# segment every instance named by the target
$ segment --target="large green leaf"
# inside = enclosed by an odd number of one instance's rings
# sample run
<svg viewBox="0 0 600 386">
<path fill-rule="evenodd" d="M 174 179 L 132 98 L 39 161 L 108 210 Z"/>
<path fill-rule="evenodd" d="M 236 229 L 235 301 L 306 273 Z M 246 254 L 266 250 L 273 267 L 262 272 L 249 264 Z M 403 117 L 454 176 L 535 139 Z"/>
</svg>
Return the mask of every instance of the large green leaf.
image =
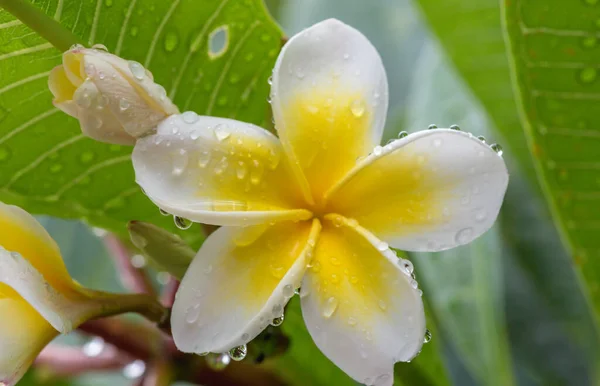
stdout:
<svg viewBox="0 0 600 386">
<path fill-rule="evenodd" d="M 532 179 L 535 175 L 519 117 L 510 80 L 510 73 L 501 25 L 498 0 L 414 0 L 421 8 L 428 23 L 466 83 L 486 109 L 493 123 L 502 134 L 504 143 L 518 159 L 520 165 Z"/>
<path fill-rule="evenodd" d="M 163 85 L 181 110 L 190 109 L 202 114 L 230 117 L 264 126 L 270 122 L 267 100 L 268 90 L 267 79 L 280 48 L 281 32 L 269 16 L 260 0 L 214 0 L 210 1 L 182 0 L 167 1 L 159 0 L 35 0 L 34 4 L 90 45 L 100 42 L 120 56 L 141 62 L 152 71 L 157 82 Z M 175 229 L 171 220 L 161 217 L 157 209 L 143 194 L 135 183 L 130 160 L 131 148 L 97 143 L 82 136 L 77 122 L 52 106 L 47 84 L 48 72 L 61 62 L 61 53 L 9 13 L 0 9 L 0 156 L 0 200 L 16 204 L 32 212 L 70 218 L 82 218 L 94 225 L 126 234 L 125 224 L 130 220 L 143 220 Z M 200 232 L 185 232 L 184 237 L 191 238 Z M 221 45 L 224 52 L 215 55 Z"/>
<path fill-rule="evenodd" d="M 600 130 L 596 124 L 600 116 L 598 108 L 600 84 L 596 79 L 600 52 L 597 47 L 600 8 L 594 5 L 598 2 L 590 0 L 566 3 L 558 1 L 502 1 L 512 68 L 527 139 L 535 160 L 535 165 L 561 234 L 567 243 L 586 282 L 596 311 L 600 311 L 600 239 L 597 235 L 600 231 Z"/>
</svg>

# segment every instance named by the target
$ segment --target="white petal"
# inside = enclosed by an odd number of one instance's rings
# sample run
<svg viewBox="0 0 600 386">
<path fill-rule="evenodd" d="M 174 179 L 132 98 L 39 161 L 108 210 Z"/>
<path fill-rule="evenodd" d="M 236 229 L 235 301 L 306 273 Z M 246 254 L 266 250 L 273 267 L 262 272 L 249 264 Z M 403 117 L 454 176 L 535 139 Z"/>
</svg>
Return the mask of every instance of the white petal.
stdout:
<svg viewBox="0 0 600 386">
<path fill-rule="evenodd" d="M 470 242 L 490 228 L 498 215 L 508 183 L 508 173 L 503 159 L 487 145 L 470 134 L 449 129 L 438 129 L 418 132 L 378 149 L 365 159 L 327 194 L 331 211 L 353 218 L 380 238 L 399 249 L 415 251 L 435 251 L 447 249 Z"/>
<path fill-rule="evenodd" d="M 86 135 L 98 141 L 126 145 L 133 145 L 135 142 L 135 138 L 123 130 L 123 126 L 112 112 L 110 108 L 108 98 L 101 94 L 95 84 L 91 79 L 87 79 L 83 83 L 77 90 L 74 95 L 74 101 L 66 101 L 59 104 L 55 103 L 55 106 L 79 119 L 82 132 Z M 71 110 L 74 106 L 77 110 L 76 114 L 71 114 Z"/>
<path fill-rule="evenodd" d="M 220 225 L 246 225 L 291 219 L 302 220 L 310 218 L 312 213 L 300 208 L 305 207 L 291 172 L 288 162 L 276 137 L 265 130 L 253 125 L 229 119 L 199 116 L 191 111 L 180 115 L 173 115 L 159 125 L 156 134 L 139 139 L 135 146 L 132 158 L 137 181 L 152 201 L 167 212 L 199 222 Z"/>
<path fill-rule="evenodd" d="M 26 371 L 44 346 L 50 342 L 59 333 L 49 324 L 29 305 L 16 294 L 7 295 L 7 289 L 0 284 L 0 315 L 4 315 L 0 321 L 0 383 L 9 386 L 15 385 Z"/>
<path fill-rule="evenodd" d="M 335 19 L 329 19 L 314 25 L 292 37 L 282 49 L 273 72 L 271 97 L 277 130 L 288 155 L 298 163 L 297 174 L 304 175 L 317 201 L 325 190 L 354 166 L 356 158 L 365 155 L 380 141 L 386 117 L 388 101 L 387 79 L 381 59 L 376 50 L 363 34 Z"/>
<path fill-rule="evenodd" d="M 259 334 L 273 319 L 282 315 L 284 307 L 299 285 L 305 270 L 308 251 L 312 251 L 320 226 L 318 219 L 313 222 L 285 222 L 270 226 L 258 226 L 242 228 L 222 227 L 211 235 L 205 242 L 183 278 L 173 308 L 171 321 L 174 340 L 180 351 L 197 353 L 210 352 L 225 352 L 234 347 L 247 343 Z"/>
<path fill-rule="evenodd" d="M 425 332 L 425 317 L 420 293 L 403 263 L 387 246 L 355 222 L 336 215 L 327 215 L 315 250 L 312 268 L 308 270 L 302 283 L 301 304 L 305 323 L 316 345 L 331 361 L 356 380 L 369 385 L 393 385 L 393 366 L 395 362 L 411 360 L 420 350 Z"/>
</svg>

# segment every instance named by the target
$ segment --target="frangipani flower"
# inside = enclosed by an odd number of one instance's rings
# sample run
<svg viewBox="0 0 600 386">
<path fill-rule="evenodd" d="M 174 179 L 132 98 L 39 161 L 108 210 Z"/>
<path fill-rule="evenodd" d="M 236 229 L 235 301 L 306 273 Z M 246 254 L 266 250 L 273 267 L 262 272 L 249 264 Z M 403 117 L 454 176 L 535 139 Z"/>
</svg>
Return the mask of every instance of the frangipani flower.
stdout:
<svg viewBox="0 0 600 386">
<path fill-rule="evenodd" d="M 379 147 L 388 103 L 387 78 L 378 52 L 360 32 L 336 20 L 326 20 L 292 37 L 282 50 L 273 72 L 271 99 L 279 139 L 260 127 L 229 119 L 199 116 L 191 112 L 169 117 L 158 125 L 156 134 L 139 139 L 132 154 L 137 181 L 156 205 L 173 214 L 199 222 L 223 226 L 207 238 L 184 277 L 172 311 L 172 329 L 176 345 L 184 352 L 224 352 L 247 343 L 283 312 L 283 307 L 301 285 L 301 306 L 306 325 L 317 346 L 339 367 L 359 382 L 391 386 L 394 362 L 410 360 L 420 351 L 426 329 L 422 301 L 409 261 L 400 259 L 387 246 L 412 251 L 438 251 L 468 243 L 490 228 L 498 214 L 509 178 L 503 159 L 486 144 L 467 133 L 448 129 L 428 130 L 406 136 L 383 147 Z"/>
<path fill-rule="evenodd" d="M 165 310 L 144 295 L 118 295 L 94 291 L 83 288 L 71 279 L 62 260 L 58 246 L 39 223 L 28 213 L 17 207 L 0 203 L 0 316 L 0 385 L 10 386 L 16 384 L 42 349 L 46 345 L 60 333 L 66 333 L 87 320 L 100 316 L 130 311 L 139 311 L 159 319 Z"/>
<path fill-rule="evenodd" d="M 109 53 L 101 45 L 91 49 L 75 46 L 63 54 L 63 64 L 54 68 L 49 75 L 49 87 L 54 96 L 53 104 L 66 113 L 78 119 L 84 134 L 99 141 L 111 143 L 131 145 L 135 143 L 135 138 L 154 128 L 157 124 L 168 116 L 180 112 L 167 96 L 164 88 L 154 82 L 152 74 L 137 62 L 125 60 Z"/>
</svg>

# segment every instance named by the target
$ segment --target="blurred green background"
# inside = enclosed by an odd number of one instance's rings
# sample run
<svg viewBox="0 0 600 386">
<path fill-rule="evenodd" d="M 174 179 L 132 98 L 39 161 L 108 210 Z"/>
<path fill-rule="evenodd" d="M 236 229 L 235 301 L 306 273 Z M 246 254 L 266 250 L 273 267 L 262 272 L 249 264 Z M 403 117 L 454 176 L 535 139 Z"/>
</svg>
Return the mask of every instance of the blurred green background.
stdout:
<svg viewBox="0 0 600 386">
<path fill-rule="evenodd" d="M 532 135 L 518 119 L 520 101 L 515 95 L 509 72 L 510 58 L 503 38 L 511 38 L 515 47 L 520 47 L 519 37 L 502 26 L 502 4 L 495 0 L 281 0 L 268 0 L 267 6 L 288 37 L 325 18 L 335 17 L 362 31 L 380 52 L 388 75 L 390 91 L 390 106 L 385 137 L 390 139 L 403 130 L 410 132 L 424 129 L 432 123 L 445 127 L 456 123 L 464 130 L 502 144 L 511 179 L 500 218 L 492 230 L 472 244 L 448 252 L 411 255 L 428 309 L 428 325 L 433 332 L 433 339 L 413 363 L 397 365 L 396 377 L 397 385 L 578 385 L 597 385 L 599 368 L 597 322 L 590 292 L 594 281 L 574 264 L 577 249 L 588 241 L 578 239 L 578 226 L 569 227 L 556 203 L 548 205 L 542 192 L 544 188 L 554 198 L 551 172 L 530 155 L 526 142 Z M 90 228 L 80 222 L 43 217 L 41 221 L 59 243 L 71 274 L 83 284 L 98 289 L 123 290 L 102 243 Z M 331 385 L 354 384 L 316 351 L 301 322 L 297 308 L 289 310 L 282 328 L 292 341 L 290 351 L 274 362 L 278 372 L 293 385 Z M 544 0 L 530 0 L 524 3 L 523 20 L 529 22 L 541 21 L 574 31 L 577 39 L 597 38 L 590 22 L 555 13 L 567 2 Z M 545 49 L 556 53 L 558 62 L 574 61 L 561 46 L 561 32 L 549 33 L 548 43 L 535 41 L 544 38 L 522 29 L 524 42 L 541 52 Z M 64 385 L 125 385 L 133 382 L 119 373 L 111 374 L 91 374 L 65 381 Z M 521 64 L 516 59 L 513 64 L 521 80 L 527 76 L 539 89 L 542 76 L 527 73 L 535 64 L 519 72 Z M 597 14 L 594 0 L 577 1 L 577 15 Z M 554 85 L 561 77 L 549 77 L 546 84 L 552 92 L 583 93 L 580 89 L 564 90 Z M 61 341 L 81 346 L 87 339 L 74 334 Z M 584 54 L 592 69 L 598 66 L 600 54 Z M 22 384 L 40 384 L 44 380 L 32 372 Z M 550 160 L 553 143 L 542 141 L 540 146 L 549 146 L 543 156 Z M 520 85 L 521 97 L 526 99 L 531 87 Z M 551 181 L 540 185 L 535 171 Z M 593 128 L 586 128 L 589 137 L 600 136 Z M 568 251 L 557 229 L 570 241 Z M 538 111 L 559 107 L 549 102 Z M 531 111 L 526 108 L 519 112 L 531 119 Z M 592 200 L 587 210 L 598 212 Z M 557 213 L 553 221 L 551 209 Z"/>
</svg>

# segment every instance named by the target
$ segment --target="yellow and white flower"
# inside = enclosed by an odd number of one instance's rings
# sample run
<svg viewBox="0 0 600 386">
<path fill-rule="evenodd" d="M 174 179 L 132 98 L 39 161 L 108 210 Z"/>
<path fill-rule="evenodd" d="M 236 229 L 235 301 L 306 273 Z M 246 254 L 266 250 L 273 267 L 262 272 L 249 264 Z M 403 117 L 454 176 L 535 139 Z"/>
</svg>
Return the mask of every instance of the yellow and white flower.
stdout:
<svg viewBox="0 0 600 386">
<path fill-rule="evenodd" d="M 440 251 L 470 242 L 490 228 L 498 213 L 509 180 L 504 160 L 486 144 L 467 133 L 446 129 L 428 130 L 406 136 L 383 147 L 379 147 L 388 103 L 387 79 L 378 52 L 360 32 L 336 20 L 326 20 L 292 37 L 282 50 L 273 72 L 271 97 L 278 138 L 260 127 L 228 119 L 198 116 L 192 112 L 171 116 L 157 126 L 157 134 L 139 139 L 132 154 L 137 181 L 156 205 L 173 214 L 199 222 L 224 226 L 208 237 L 185 275 L 172 311 L 172 329 L 177 346 L 184 352 L 225 352 L 250 341 L 281 314 L 286 303 L 301 285 L 301 307 L 306 325 L 317 346 L 339 367 L 359 382 L 391 386 L 394 362 L 410 360 L 420 351 L 426 327 L 422 301 L 409 261 L 398 258 L 388 246 L 411 251 Z"/>
<path fill-rule="evenodd" d="M 39 223 L 30 215 L 18 207 L 10 206 L 0 202 L 0 316 L 0 385 L 12 386 L 16 384 L 42 349 L 46 345 L 60 333 L 67 333 L 85 321 L 98 316 L 130 311 L 142 311 L 160 316 L 164 310 L 152 304 L 145 295 L 120 295 L 98 292 L 83 288 L 71 279 L 62 260 L 58 246 Z"/>
<path fill-rule="evenodd" d="M 168 116 L 179 112 L 177 108 L 169 99 L 164 88 L 154 82 L 152 74 L 137 62 L 125 60 L 109 53 L 99 46 L 89 49 L 79 46 L 75 46 L 63 54 L 63 64 L 54 68 L 49 75 L 49 87 L 54 96 L 53 104 L 66 113 L 78 119 L 84 134 L 99 141 L 111 143 L 133 145 L 137 137 L 146 133 Z"/>
</svg>

